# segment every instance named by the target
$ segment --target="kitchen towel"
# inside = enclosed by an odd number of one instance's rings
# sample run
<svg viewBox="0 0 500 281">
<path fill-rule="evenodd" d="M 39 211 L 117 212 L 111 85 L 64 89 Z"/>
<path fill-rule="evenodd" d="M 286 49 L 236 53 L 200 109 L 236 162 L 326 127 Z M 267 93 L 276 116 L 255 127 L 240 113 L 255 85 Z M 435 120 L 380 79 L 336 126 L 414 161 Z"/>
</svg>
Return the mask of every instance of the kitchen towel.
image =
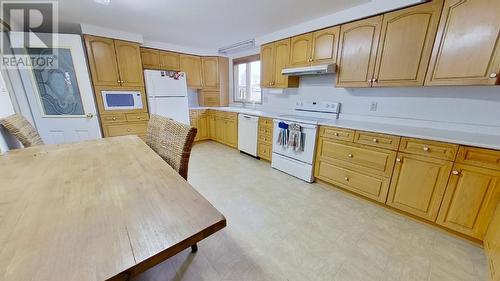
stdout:
<svg viewBox="0 0 500 281">
<path fill-rule="evenodd" d="M 302 138 L 301 127 L 299 124 L 293 123 L 294 124 L 289 124 L 288 128 L 289 130 L 289 136 L 287 144 L 290 147 L 295 151 L 303 151 Z"/>
<path fill-rule="evenodd" d="M 279 122 L 278 126 L 280 131 L 279 132 L 278 138 L 277 140 L 277 144 L 281 146 L 287 146 L 288 140 L 288 129 L 289 125 L 284 122 Z"/>
</svg>

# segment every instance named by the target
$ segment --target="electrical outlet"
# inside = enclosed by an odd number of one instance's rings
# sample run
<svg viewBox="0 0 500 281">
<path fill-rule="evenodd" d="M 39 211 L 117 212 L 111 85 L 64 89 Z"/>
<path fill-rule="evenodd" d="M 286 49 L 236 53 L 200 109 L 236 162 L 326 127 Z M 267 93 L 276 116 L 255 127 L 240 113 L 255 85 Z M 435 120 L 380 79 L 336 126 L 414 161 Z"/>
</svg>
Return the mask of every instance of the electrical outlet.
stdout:
<svg viewBox="0 0 500 281">
<path fill-rule="evenodd" d="M 378 103 L 376 102 L 371 102 L 370 107 L 370 111 L 377 111 Z"/>
</svg>

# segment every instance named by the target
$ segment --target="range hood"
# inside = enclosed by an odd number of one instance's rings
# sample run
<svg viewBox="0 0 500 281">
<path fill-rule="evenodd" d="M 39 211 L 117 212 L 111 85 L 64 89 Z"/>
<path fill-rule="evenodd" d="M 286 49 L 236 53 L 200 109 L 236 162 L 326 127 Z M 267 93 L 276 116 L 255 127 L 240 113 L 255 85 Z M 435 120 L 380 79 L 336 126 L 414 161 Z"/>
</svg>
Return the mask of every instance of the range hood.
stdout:
<svg viewBox="0 0 500 281">
<path fill-rule="evenodd" d="M 336 64 L 325 64 L 323 65 L 318 65 L 305 67 L 291 68 L 287 68 L 282 70 L 282 75 L 291 76 L 315 75 L 330 74 L 335 73 L 336 71 Z"/>
</svg>

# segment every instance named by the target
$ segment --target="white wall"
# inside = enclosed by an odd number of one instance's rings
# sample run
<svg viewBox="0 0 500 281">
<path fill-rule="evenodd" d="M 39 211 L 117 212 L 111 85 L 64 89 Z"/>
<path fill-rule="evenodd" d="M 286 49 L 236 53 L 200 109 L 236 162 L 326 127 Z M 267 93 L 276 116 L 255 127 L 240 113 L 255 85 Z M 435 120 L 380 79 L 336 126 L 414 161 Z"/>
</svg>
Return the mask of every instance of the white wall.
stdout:
<svg viewBox="0 0 500 281">
<path fill-rule="evenodd" d="M 427 126 L 446 129 L 471 130 L 484 133 L 500 135 L 500 87 L 496 86 L 454 87 L 384 88 L 360 88 L 354 89 L 338 88 L 334 86 L 335 75 L 326 75 L 322 76 L 309 76 L 301 77 L 299 89 L 286 89 L 282 91 L 263 90 L 263 104 L 256 107 L 258 108 L 273 111 L 282 112 L 294 109 L 296 101 L 326 101 L 342 103 L 342 113 L 345 118 L 361 119 L 392 123 L 406 124 L 418 126 Z M 370 111 L 370 105 L 373 101 L 379 104 L 376 112 Z"/>
</svg>

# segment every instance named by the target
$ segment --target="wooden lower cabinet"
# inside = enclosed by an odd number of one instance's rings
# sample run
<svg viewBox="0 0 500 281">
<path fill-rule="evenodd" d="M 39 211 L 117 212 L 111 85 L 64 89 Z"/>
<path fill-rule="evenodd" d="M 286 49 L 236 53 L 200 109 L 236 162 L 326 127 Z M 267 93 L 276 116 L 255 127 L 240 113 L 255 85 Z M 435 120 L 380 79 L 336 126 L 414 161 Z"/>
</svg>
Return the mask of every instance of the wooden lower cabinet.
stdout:
<svg viewBox="0 0 500 281">
<path fill-rule="evenodd" d="M 215 139 L 216 133 L 216 126 L 215 117 L 215 113 L 213 110 L 209 110 L 208 115 L 208 138 L 212 140 Z"/>
<path fill-rule="evenodd" d="M 330 162 L 321 159 L 317 161 L 315 176 L 320 179 L 327 182 L 359 194 L 382 203 L 386 201 L 390 179 L 361 173 L 342 167 L 337 166 Z"/>
<path fill-rule="evenodd" d="M 214 113 L 210 116 L 208 121 L 209 125 L 209 134 L 211 135 L 210 139 L 211 139 L 234 148 L 237 148 L 238 144 L 238 129 L 237 114 L 228 112 L 214 111 Z"/>
<path fill-rule="evenodd" d="M 136 135 L 140 137 L 144 140 L 146 139 L 147 129 L 147 122 L 130 122 L 128 123 L 117 123 L 119 124 L 111 123 L 103 123 L 103 127 L 104 137 L 110 137 L 130 135 Z"/>
<path fill-rule="evenodd" d="M 487 255 L 489 263 L 491 275 L 491 280 L 496 281 L 500 280 L 500 204 L 496 207 L 496 211 L 492 219 L 490 224 L 484 241 L 484 245 Z"/>
<path fill-rule="evenodd" d="M 449 161 L 422 156 L 403 153 L 399 153 L 393 175 L 387 201 L 387 205 L 419 217 L 432 222 L 436 220 L 453 164 Z"/>
<path fill-rule="evenodd" d="M 482 240 L 486 232 L 500 198 L 500 172 L 473 166 L 460 164 L 455 164 L 446 191 L 441 207 L 437 221 L 438 224 L 472 237 Z"/>
<path fill-rule="evenodd" d="M 190 122 L 191 126 L 197 128 L 197 133 L 195 138 L 195 142 L 209 139 L 209 115 L 207 111 L 208 110 L 190 110 Z"/>
<path fill-rule="evenodd" d="M 264 160 L 271 161 L 272 159 L 272 150 L 273 128 L 273 119 L 269 118 L 260 117 L 258 127 L 259 125 L 258 138 L 258 157 Z"/>
</svg>

